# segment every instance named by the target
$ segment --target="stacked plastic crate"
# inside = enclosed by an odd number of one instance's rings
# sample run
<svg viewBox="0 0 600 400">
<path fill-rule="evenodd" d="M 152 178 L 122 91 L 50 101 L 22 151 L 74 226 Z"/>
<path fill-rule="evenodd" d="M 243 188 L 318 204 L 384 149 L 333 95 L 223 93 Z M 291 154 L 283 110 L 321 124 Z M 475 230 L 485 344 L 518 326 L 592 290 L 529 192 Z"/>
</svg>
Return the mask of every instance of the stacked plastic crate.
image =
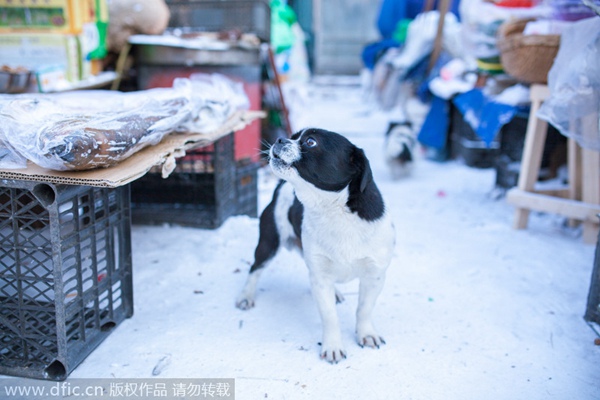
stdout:
<svg viewBox="0 0 600 400">
<path fill-rule="evenodd" d="M 16 180 L 2 180 L 0 187 L 0 374 L 51 380 L 63 380 L 121 322 L 133 314 L 129 186 L 114 188 L 99 188 L 75 185 L 62 185 Z"/>
</svg>

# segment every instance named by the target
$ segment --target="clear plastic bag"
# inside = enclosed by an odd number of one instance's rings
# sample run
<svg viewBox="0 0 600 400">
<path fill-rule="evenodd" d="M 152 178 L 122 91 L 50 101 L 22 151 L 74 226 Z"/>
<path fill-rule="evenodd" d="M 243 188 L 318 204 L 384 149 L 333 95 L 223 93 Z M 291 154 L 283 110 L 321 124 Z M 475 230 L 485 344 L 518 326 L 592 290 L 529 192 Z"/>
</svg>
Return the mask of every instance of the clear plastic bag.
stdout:
<svg viewBox="0 0 600 400">
<path fill-rule="evenodd" d="M 14 121 L 2 119 L 0 116 L 0 168 L 17 169 L 26 168 L 27 164 L 27 159 L 19 153 L 11 146 L 7 136 L 8 133 L 15 131 L 15 127 L 13 127 Z M 0 111 L 14 99 L 14 95 L 0 95 Z M 28 95 L 21 95 L 21 97 L 25 97 Z"/>
<path fill-rule="evenodd" d="M 23 156 L 42 167 L 57 170 L 83 170 L 114 165 L 144 147 L 157 143 L 176 126 L 180 124 L 190 113 L 190 99 L 173 92 L 173 96 L 158 96 L 154 93 L 148 97 L 123 95 L 120 101 L 116 101 L 110 93 L 94 93 L 93 100 L 99 102 L 88 108 L 70 104 L 73 98 L 66 101 L 60 97 L 44 97 L 14 100 L 2 109 L 1 115 L 10 121 L 9 130 L 6 135 L 11 146 Z M 89 96 L 80 98 L 80 104 L 90 103 Z"/>
<path fill-rule="evenodd" d="M 403 79 L 407 75 L 409 71 L 433 51 L 434 41 L 436 36 L 440 14 L 438 11 L 429 11 L 418 15 L 409 25 L 405 44 L 398 55 L 389 62 L 400 74 L 399 79 Z M 460 47 L 457 43 L 461 28 L 460 24 L 455 15 L 451 13 L 447 13 L 445 17 L 443 37 L 443 47 L 454 56 L 460 56 L 461 52 Z"/>
<path fill-rule="evenodd" d="M 600 111 L 600 73 L 598 67 L 600 63 L 600 18 L 595 17 L 577 22 L 563 31 L 560 48 L 553 65 L 548 75 L 548 84 L 550 91 L 550 97 L 544 101 L 536 116 L 547 121 L 557 128 L 563 135 L 573 138 L 583 147 L 600 151 L 600 140 L 598 115 Z M 589 127 L 588 120 L 594 119 L 593 124 L 595 129 L 584 128 Z"/>
<path fill-rule="evenodd" d="M 211 132 L 219 128 L 236 110 L 248 109 L 250 105 L 249 100 L 244 90 L 243 83 L 234 81 L 220 74 L 192 74 L 189 79 L 176 79 L 173 85 L 174 89 L 184 89 L 189 86 L 191 92 L 192 114 L 178 129 L 188 132 L 203 133 Z"/>
<path fill-rule="evenodd" d="M 56 95 L 37 95 L 15 96 L 0 108 L 0 168 L 10 168 L 15 166 L 14 160 L 27 159 L 45 168 L 56 170 L 85 170 L 114 165 L 145 147 L 159 143 L 164 136 L 173 132 L 210 133 L 226 121 L 236 110 L 248 107 L 248 100 L 240 85 L 221 75 L 215 74 L 190 79 L 182 78 L 176 79 L 172 88 L 160 88 L 128 93 L 105 91 L 91 91 L 73 92 Z M 6 156 L 2 157 L 2 151 L 6 151 Z"/>
</svg>

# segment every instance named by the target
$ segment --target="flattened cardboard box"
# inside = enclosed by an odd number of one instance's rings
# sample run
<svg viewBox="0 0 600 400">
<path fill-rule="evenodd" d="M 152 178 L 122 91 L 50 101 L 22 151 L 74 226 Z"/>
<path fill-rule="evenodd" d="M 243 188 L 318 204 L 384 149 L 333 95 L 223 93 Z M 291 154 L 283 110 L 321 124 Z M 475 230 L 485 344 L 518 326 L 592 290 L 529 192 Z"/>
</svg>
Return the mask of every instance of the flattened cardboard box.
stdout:
<svg viewBox="0 0 600 400">
<path fill-rule="evenodd" d="M 264 111 L 242 111 L 233 115 L 218 129 L 213 132 L 204 134 L 174 134 L 166 136 L 159 144 L 147 147 L 134 154 L 116 165 L 108 168 L 102 168 L 86 171 L 56 171 L 43 168 L 30 162 L 26 169 L 0 169 L 0 179 L 7 179 L 54 183 L 58 184 L 81 185 L 100 187 L 118 187 L 129 183 L 139 178 L 148 172 L 154 165 L 163 165 L 163 177 L 167 177 L 175 165 L 175 158 L 184 156 L 186 150 L 210 145 L 223 136 L 241 129 L 253 121 L 265 116 Z"/>
</svg>

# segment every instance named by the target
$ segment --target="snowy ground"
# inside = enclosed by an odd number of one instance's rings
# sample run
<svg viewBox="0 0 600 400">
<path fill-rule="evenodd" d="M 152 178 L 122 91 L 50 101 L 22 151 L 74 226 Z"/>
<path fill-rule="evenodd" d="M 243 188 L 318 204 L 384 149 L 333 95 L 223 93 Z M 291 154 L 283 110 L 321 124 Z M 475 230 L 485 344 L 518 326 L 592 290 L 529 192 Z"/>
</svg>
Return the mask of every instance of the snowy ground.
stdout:
<svg viewBox="0 0 600 400">
<path fill-rule="evenodd" d="M 314 88 L 304 94 L 305 103 L 295 109 L 294 124 L 319 126 L 343 133 L 368 153 L 376 179 L 396 222 L 398 245 L 374 319 L 387 344 L 378 350 L 362 349 L 354 342 L 354 315 L 357 298 L 356 282 L 341 287 L 347 301 L 338 306 L 348 359 L 334 366 L 319 359 L 320 320 L 310 292 L 306 270 L 298 253 L 282 252 L 273 266 L 262 277 L 256 308 L 246 312 L 234 308 L 234 299 L 244 283 L 258 235 L 258 220 L 243 216 L 230 219 L 215 231 L 178 227 L 133 226 L 133 244 L 135 315 L 124 322 L 71 374 L 70 378 L 235 378 L 237 399 L 521 399 L 600 399 L 600 347 L 593 345 L 596 335 L 583 319 L 593 262 L 594 246 L 582 243 L 578 230 L 564 228 L 560 217 L 532 214 L 528 230 L 516 231 L 511 228 L 513 208 L 493 195 L 495 171 L 468 168 L 459 161 L 441 163 L 420 159 L 411 177 L 393 182 L 381 157 L 387 116 L 362 100 L 356 86 Z M 264 206 L 276 181 L 267 170 L 260 173 L 260 207 Z"/>
</svg>

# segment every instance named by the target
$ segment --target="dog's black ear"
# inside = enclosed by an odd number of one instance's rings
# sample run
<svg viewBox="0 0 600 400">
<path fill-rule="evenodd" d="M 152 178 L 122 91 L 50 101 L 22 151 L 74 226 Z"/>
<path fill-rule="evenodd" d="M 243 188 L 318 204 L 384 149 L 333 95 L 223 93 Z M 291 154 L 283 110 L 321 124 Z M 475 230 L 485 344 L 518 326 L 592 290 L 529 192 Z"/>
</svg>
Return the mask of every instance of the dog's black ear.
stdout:
<svg viewBox="0 0 600 400">
<path fill-rule="evenodd" d="M 363 150 L 359 148 L 355 148 L 352 158 L 353 165 L 357 168 L 358 173 L 360 177 L 360 187 L 359 185 L 360 192 L 364 192 L 367 187 L 373 180 L 372 172 L 370 166 L 370 164 Z"/>
<path fill-rule="evenodd" d="M 354 177 L 350 183 L 347 205 L 350 210 L 357 213 L 359 217 L 368 221 L 372 221 L 381 217 L 385 211 L 384 201 L 374 181 L 370 164 L 363 150 L 355 147 L 351 158 L 352 164 L 356 170 Z"/>
</svg>

